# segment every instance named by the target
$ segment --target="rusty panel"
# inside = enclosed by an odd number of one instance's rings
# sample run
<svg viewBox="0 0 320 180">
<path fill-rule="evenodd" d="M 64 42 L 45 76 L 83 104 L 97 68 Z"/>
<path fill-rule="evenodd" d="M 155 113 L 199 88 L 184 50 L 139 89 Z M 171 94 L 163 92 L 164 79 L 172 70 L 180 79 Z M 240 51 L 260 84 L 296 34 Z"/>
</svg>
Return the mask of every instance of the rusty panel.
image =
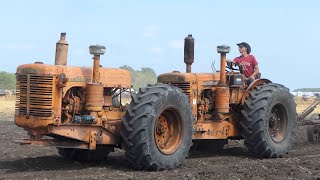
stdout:
<svg viewBox="0 0 320 180">
<path fill-rule="evenodd" d="M 131 79 L 130 72 L 125 70 L 113 68 L 100 68 L 100 82 L 103 86 L 108 87 L 116 87 L 131 88 Z M 67 87 L 66 88 L 77 85 L 78 86 L 85 86 L 86 83 L 90 83 L 92 81 L 92 77 L 93 73 L 92 68 L 86 67 L 65 67 L 65 69 L 64 70 L 69 80 L 67 83 Z"/>
<path fill-rule="evenodd" d="M 65 137 L 82 141 L 87 142 L 89 143 L 90 139 L 90 133 L 96 131 L 97 135 L 96 144 L 110 144 L 115 145 L 120 143 L 120 137 L 106 129 L 101 127 L 102 126 L 86 125 L 77 125 L 69 124 L 71 125 L 67 125 L 55 126 L 53 125 L 49 126 L 49 133 L 52 135 L 57 135 Z"/>
<path fill-rule="evenodd" d="M 239 128 L 235 126 L 235 124 L 231 121 L 232 122 L 224 121 L 206 121 L 204 122 L 198 122 L 194 125 L 195 131 L 194 136 L 193 134 L 193 139 L 226 139 L 229 137 L 241 137 Z"/>
<path fill-rule="evenodd" d="M 34 129 L 37 128 L 42 128 L 46 127 L 50 124 L 53 124 L 53 118 L 51 117 L 28 117 L 28 118 L 24 115 L 17 115 L 16 113 L 14 120 L 15 124 L 21 127 Z"/>
</svg>

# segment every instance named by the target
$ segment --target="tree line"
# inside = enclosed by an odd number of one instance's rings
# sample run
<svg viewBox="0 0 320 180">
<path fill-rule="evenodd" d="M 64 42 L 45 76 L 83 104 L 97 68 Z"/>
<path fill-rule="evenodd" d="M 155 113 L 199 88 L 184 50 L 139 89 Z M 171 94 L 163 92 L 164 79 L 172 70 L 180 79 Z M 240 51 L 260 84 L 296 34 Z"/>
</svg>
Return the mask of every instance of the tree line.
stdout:
<svg viewBox="0 0 320 180">
<path fill-rule="evenodd" d="M 125 65 L 118 68 L 130 71 L 132 84 L 134 90 L 138 90 L 141 87 L 145 87 L 149 84 L 155 84 L 157 81 L 157 76 L 154 70 L 150 68 L 146 67 L 141 68 L 141 70 L 134 70 L 132 67 Z"/>
<path fill-rule="evenodd" d="M 138 90 L 140 87 L 144 87 L 148 85 L 149 84 L 155 84 L 157 80 L 157 76 L 154 70 L 150 68 L 146 67 L 141 68 L 141 70 L 134 70 L 132 67 L 125 65 L 118 68 L 123 69 L 130 71 L 133 88 L 134 90 Z M 0 71 L 0 89 L 15 89 L 16 85 L 16 80 L 15 73 L 11 73 L 2 71 L 1 73 Z"/>
<path fill-rule="evenodd" d="M 320 88 L 300 88 L 295 90 L 293 91 L 295 92 L 320 92 Z"/>
</svg>

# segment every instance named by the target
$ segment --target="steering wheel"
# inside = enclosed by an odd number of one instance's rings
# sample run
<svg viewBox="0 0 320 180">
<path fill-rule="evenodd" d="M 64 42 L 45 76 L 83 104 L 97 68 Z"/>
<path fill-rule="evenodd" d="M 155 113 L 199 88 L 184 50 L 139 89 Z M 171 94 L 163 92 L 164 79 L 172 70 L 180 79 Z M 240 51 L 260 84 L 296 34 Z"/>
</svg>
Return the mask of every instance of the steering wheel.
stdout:
<svg viewBox="0 0 320 180">
<path fill-rule="evenodd" d="M 226 68 L 232 71 L 237 70 L 235 71 L 240 71 L 239 67 L 238 66 L 236 63 L 232 62 L 227 62 L 227 64 Z M 236 68 L 237 66 L 238 68 Z"/>
</svg>

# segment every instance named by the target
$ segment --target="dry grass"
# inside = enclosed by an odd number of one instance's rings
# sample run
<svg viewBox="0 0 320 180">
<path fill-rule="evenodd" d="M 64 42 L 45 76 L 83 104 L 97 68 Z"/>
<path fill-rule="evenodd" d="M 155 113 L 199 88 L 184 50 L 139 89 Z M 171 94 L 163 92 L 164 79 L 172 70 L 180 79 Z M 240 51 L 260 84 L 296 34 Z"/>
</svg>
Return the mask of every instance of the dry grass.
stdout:
<svg viewBox="0 0 320 180">
<path fill-rule="evenodd" d="M 15 96 L 9 96 L 5 97 L 0 97 L 0 120 L 13 120 L 15 108 Z M 295 97 L 295 101 L 297 104 L 297 112 L 300 113 L 308 107 L 314 100 L 315 99 L 309 98 L 307 101 L 303 101 L 302 98 L 299 97 Z M 129 100 L 131 99 L 122 99 L 122 102 L 123 104 L 130 103 Z M 313 113 L 320 113 L 320 104 L 314 111 Z"/>
<path fill-rule="evenodd" d="M 296 107 L 297 113 L 300 113 L 308 107 L 315 99 L 316 98 L 310 98 L 306 101 L 303 101 L 301 97 L 295 97 L 295 101 L 297 104 L 297 109 Z M 313 113 L 320 113 L 320 105 L 312 112 Z"/>
<path fill-rule="evenodd" d="M 15 108 L 15 96 L 8 96 L 4 97 L 0 97 L 0 120 L 13 120 Z"/>
</svg>

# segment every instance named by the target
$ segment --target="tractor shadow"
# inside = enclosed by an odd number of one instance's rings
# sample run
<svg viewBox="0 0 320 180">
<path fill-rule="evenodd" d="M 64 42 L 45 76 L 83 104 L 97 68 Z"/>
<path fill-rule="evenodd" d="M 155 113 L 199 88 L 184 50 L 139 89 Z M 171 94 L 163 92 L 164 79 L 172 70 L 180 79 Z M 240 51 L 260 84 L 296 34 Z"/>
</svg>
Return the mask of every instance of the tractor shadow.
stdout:
<svg viewBox="0 0 320 180">
<path fill-rule="evenodd" d="M 202 149 L 195 151 L 190 151 L 189 154 L 188 159 L 191 159 L 204 157 L 208 158 L 221 157 L 236 157 L 252 159 L 256 159 L 258 158 L 254 156 L 249 152 L 248 152 L 247 148 L 243 147 L 225 147 L 222 149 Z"/>
<path fill-rule="evenodd" d="M 66 159 L 58 155 L 46 156 L 42 156 L 31 158 L 32 157 L 14 160 L 0 160 L 0 169 L 6 173 L 12 173 L 30 171 L 44 171 L 67 170 L 80 170 L 95 167 L 100 168 L 104 168 L 112 170 L 130 171 L 134 170 L 130 166 L 129 162 L 125 159 L 124 155 L 115 155 L 114 157 L 111 153 L 105 161 L 97 162 L 82 162 L 71 160 Z"/>
</svg>

